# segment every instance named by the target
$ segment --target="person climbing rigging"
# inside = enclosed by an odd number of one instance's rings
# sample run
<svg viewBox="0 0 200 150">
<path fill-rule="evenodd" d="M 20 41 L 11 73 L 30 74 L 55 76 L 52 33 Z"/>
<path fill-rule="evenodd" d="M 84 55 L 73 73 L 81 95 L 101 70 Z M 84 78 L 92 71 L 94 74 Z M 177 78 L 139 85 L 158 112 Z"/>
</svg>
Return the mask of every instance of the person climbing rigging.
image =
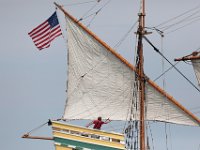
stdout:
<svg viewBox="0 0 200 150">
<path fill-rule="evenodd" d="M 92 125 L 93 124 L 94 124 L 93 129 L 97 129 L 100 130 L 102 125 L 105 124 L 109 123 L 112 121 L 108 118 L 105 122 L 104 120 L 103 122 L 101 117 L 98 117 L 97 120 L 94 120 L 87 125 L 86 127 L 88 127 Z"/>
</svg>

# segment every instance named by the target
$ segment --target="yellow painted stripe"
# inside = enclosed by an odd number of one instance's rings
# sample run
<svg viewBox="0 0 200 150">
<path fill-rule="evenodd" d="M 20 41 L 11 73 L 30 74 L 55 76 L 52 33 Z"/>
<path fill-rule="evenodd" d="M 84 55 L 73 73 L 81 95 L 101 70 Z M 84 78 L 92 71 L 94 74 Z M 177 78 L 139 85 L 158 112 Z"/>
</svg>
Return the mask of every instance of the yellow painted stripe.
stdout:
<svg viewBox="0 0 200 150">
<path fill-rule="evenodd" d="M 77 131 L 81 133 L 95 134 L 98 135 L 112 138 L 122 140 L 123 142 L 124 138 L 124 135 L 119 133 L 113 133 L 100 130 L 91 129 L 83 127 L 76 126 L 67 124 L 63 124 L 59 122 L 54 122 L 53 120 L 52 125 L 52 127 L 59 128 L 63 130 L 63 129 L 68 130 Z"/>
<path fill-rule="evenodd" d="M 79 136 L 75 135 L 68 134 L 59 132 L 53 132 L 53 136 L 56 137 L 61 138 L 68 139 L 76 141 L 80 141 L 81 142 L 93 144 L 106 146 L 120 149 L 124 149 L 124 144 L 119 143 L 115 142 L 104 141 L 102 140 L 94 139 L 86 137 Z"/>
<path fill-rule="evenodd" d="M 60 146 L 61 145 L 55 145 L 56 149 L 57 150 L 72 150 L 72 148 Z"/>
</svg>

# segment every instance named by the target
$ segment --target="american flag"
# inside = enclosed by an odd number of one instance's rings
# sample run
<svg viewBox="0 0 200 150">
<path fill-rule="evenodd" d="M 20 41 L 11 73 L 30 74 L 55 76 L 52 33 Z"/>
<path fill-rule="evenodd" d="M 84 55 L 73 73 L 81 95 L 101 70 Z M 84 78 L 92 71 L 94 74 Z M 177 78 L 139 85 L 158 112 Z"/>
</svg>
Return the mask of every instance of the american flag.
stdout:
<svg viewBox="0 0 200 150">
<path fill-rule="evenodd" d="M 56 12 L 55 11 L 51 17 L 50 17 L 44 22 L 32 30 L 32 31 L 28 33 L 29 35 L 32 39 L 34 43 L 39 50 L 41 50 L 50 46 L 51 41 L 52 41 L 57 37 L 61 35 L 62 35 L 61 29 L 59 24 Z"/>
</svg>

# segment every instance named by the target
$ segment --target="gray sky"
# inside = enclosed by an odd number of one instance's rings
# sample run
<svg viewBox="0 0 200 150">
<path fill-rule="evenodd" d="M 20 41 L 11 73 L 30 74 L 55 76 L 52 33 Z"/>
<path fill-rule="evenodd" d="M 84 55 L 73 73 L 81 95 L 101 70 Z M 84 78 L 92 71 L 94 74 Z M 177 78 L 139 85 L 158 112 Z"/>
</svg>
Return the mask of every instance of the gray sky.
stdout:
<svg viewBox="0 0 200 150">
<path fill-rule="evenodd" d="M 20 137 L 25 133 L 51 119 L 60 118 L 64 110 L 66 82 L 66 60 L 67 62 L 65 41 L 61 36 L 52 42 L 51 47 L 42 51 L 37 50 L 27 33 L 44 21 L 56 10 L 52 0 L 36 0 L 32 1 L 22 0 L 0 0 L 0 10 L 1 26 L 0 31 L 1 35 L 0 40 L 0 67 L 1 71 L 0 76 L 0 115 L 1 125 L 0 131 L 1 149 L 8 150 L 14 149 L 17 150 L 33 150 L 37 149 L 50 150 L 54 149 L 53 142 L 45 141 L 20 139 Z M 118 42 L 134 23 L 137 19 L 137 15 L 139 8 L 137 0 L 112 0 L 99 14 L 91 24 L 90 29 L 92 30 L 109 45 L 113 46 Z M 176 28 L 167 29 L 163 42 L 163 47 L 165 55 L 172 63 L 174 58 L 186 55 L 200 47 L 199 37 L 200 29 L 199 30 L 200 21 L 197 21 L 175 32 L 169 32 Z M 200 5 L 199 0 L 152 0 L 146 2 L 146 27 L 153 27 L 165 21 L 181 14 Z M 199 102 L 200 93 L 181 77 L 176 71 L 172 70 L 166 74 L 166 90 L 182 104 L 193 112 L 200 112 L 200 100 Z M 167 129 L 171 131 L 168 135 L 168 143 L 169 150 L 175 150 L 179 149 L 184 150 L 198 150 L 200 142 L 200 128 L 172 125 L 168 125 Z M 145 71 L 148 76 L 154 79 L 162 73 L 161 57 L 157 54 L 144 41 L 145 55 Z M 134 56 L 135 42 L 133 31 L 122 44 L 116 50 L 131 62 Z M 164 127 L 159 124 L 153 124 L 152 129 L 153 133 L 155 150 L 159 150 L 166 142 L 161 138 L 165 138 Z M 66 6 L 65 9 L 70 11 L 74 15 L 79 18 L 92 7 L 95 3 L 89 3 L 84 5 Z M 177 67 L 193 82 L 197 84 L 191 65 L 183 63 L 179 63 Z M 161 38 L 155 31 L 147 37 L 159 48 L 161 47 Z M 51 131 L 49 127 L 45 127 L 35 133 L 35 135 L 39 135 L 50 136 Z M 90 0 L 61 0 L 57 2 L 64 5 L 76 2 L 84 2 Z M 91 18 L 89 18 L 83 22 L 87 25 Z M 59 19 L 63 20 L 62 16 L 59 12 Z M 158 81 L 162 87 L 162 79 Z M 178 27 L 182 26 L 187 23 L 181 23 Z M 166 62 L 165 68 L 170 67 Z M 200 113 L 195 114 L 200 118 Z M 200 13 L 196 11 L 197 17 Z M 106 0 L 102 1 L 105 5 Z"/>
</svg>

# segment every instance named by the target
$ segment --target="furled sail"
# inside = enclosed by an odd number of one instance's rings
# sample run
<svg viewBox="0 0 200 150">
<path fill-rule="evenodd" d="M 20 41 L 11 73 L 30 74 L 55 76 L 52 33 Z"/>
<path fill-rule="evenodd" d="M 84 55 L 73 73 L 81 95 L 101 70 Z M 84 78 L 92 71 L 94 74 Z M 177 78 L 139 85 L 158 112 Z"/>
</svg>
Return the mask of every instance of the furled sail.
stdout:
<svg viewBox="0 0 200 150">
<path fill-rule="evenodd" d="M 67 99 L 66 106 L 63 118 L 68 119 L 93 119 L 99 116 L 113 120 L 127 120 L 131 113 L 132 100 L 136 100 L 133 96 L 134 71 L 135 71 L 134 67 L 130 65 L 127 61 L 114 51 L 75 19 L 67 13 L 66 14 L 68 41 L 68 68 Z M 191 113 L 181 106 L 171 97 L 159 88 L 154 82 L 147 80 L 146 87 L 146 95 L 145 99 L 146 107 L 146 114 L 145 118 L 148 120 L 164 121 L 179 124 L 198 126 L 200 121 Z M 139 120 L 139 111 L 134 106 L 134 112 L 137 112 L 135 119 Z"/>
<path fill-rule="evenodd" d="M 198 85 L 200 86 L 200 58 L 198 59 L 192 59 L 192 61 L 191 59 L 192 63 L 196 77 L 198 81 Z"/>
<path fill-rule="evenodd" d="M 175 61 L 191 61 L 193 66 L 194 71 L 198 82 L 199 87 L 200 85 L 200 52 L 195 51 L 189 55 L 185 56 L 181 58 L 176 58 Z"/>
</svg>

